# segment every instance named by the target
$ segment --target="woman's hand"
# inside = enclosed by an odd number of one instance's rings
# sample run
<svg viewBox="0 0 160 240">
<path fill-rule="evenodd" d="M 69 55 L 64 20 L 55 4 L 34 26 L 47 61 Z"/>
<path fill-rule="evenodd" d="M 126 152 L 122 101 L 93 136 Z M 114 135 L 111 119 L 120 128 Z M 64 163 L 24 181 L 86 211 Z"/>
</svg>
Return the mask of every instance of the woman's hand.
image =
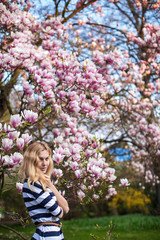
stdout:
<svg viewBox="0 0 160 240">
<path fill-rule="evenodd" d="M 46 182 L 47 187 L 51 188 L 53 185 L 49 176 L 45 174 L 44 174 Z"/>
<path fill-rule="evenodd" d="M 61 195 L 54 185 L 54 183 L 53 185 L 49 176 L 45 174 L 44 177 L 45 175 L 46 184 L 48 188 L 51 188 L 49 189 L 53 192 L 57 199 L 58 205 L 63 209 L 64 213 L 68 213 L 69 209 L 68 203 L 65 198 Z"/>
</svg>

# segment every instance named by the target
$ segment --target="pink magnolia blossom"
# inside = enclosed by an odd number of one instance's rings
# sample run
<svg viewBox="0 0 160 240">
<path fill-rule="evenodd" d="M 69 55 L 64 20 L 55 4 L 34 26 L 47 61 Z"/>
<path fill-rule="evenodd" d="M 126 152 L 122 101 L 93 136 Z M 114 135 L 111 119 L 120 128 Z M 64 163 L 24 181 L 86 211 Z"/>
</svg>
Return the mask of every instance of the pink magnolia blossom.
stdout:
<svg viewBox="0 0 160 240">
<path fill-rule="evenodd" d="M 124 179 L 120 179 L 121 185 L 124 187 L 129 186 L 131 184 L 127 181 L 129 180 L 125 178 Z"/>
<path fill-rule="evenodd" d="M 32 136 L 27 133 L 23 134 L 22 134 L 21 138 L 24 140 L 24 144 L 28 144 L 32 139 Z"/>
<path fill-rule="evenodd" d="M 3 155 L 1 162 L 5 165 L 6 165 L 11 168 L 13 168 L 15 164 L 14 165 L 13 161 L 11 157 L 7 155 L 5 155 L 4 157 Z"/>
<path fill-rule="evenodd" d="M 56 137 L 54 141 L 56 145 L 58 145 L 62 143 L 63 141 L 63 137 L 62 136 L 58 136 L 57 139 Z"/>
<path fill-rule="evenodd" d="M 13 140 L 11 139 L 5 138 L 3 139 L 2 140 L 2 147 L 3 147 L 5 151 L 9 151 L 13 146 Z"/>
<path fill-rule="evenodd" d="M 71 145 L 69 149 L 71 153 L 72 154 L 76 154 L 81 152 L 82 150 L 82 149 L 81 145 L 74 143 L 76 144 Z"/>
<path fill-rule="evenodd" d="M 20 133 L 20 132 L 15 131 L 11 131 L 11 133 L 10 131 L 8 135 L 10 139 L 14 140 L 14 139 L 19 137 Z"/>
<path fill-rule="evenodd" d="M 16 128 L 19 124 L 20 126 L 21 120 L 22 117 L 18 114 L 14 115 L 11 115 L 11 120 L 10 120 L 13 127 Z"/>
<path fill-rule="evenodd" d="M 17 182 L 16 184 L 16 188 L 20 194 L 21 193 L 22 193 L 23 184 L 19 182 Z"/>
<path fill-rule="evenodd" d="M 79 190 L 78 189 L 77 194 L 80 199 L 83 199 L 85 197 L 85 193 L 81 190 Z"/>
<path fill-rule="evenodd" d="M 91 185 L 87 187 L 89 188 L 87 189 L 91 190 L 93 187 L 93 185 Z"/>
<path fill-rule="evenodd" d="M 8 127 L 6 123 L 5 123 L 3 128 L 5 133 L 8 131 Z"/>
<path fill-rule="evenodd" d="M 115 188 L 111 187 L 108 189 L 108 193 L 109 197 L 113 196 L 117 194 L 117 190 L 116 192 Z"/>
<path fill-rule="evenodd" d="M 90 112 L 94 110 L 94 107 L 92 106 L 88 103 L 84 103 L 86 102 L 82 103 L 81 108 L 82 111 L 86 113 Z"/>
<path fill-rule="evenodd" d="M 77 169 L 78 165 L 78 163 L 76 162 L 71 162 L 70 165 L 73 171 L 75 171 Z"/>
<path fill-rule="evenodd" d="M 96 178 L 100 177 L 102 169 L 99 167 L 95 165 L 94 165 L 92 166 L 91 167 L 91 171 L 95 176 Z"/>
<path fill-rule="evenodd" d="M 53 134 L 56 136 L 58 136 L 60 133 L 59 129 L 53 129 Z"/>
<path fill-rule="evenodd" d="M 69 136 L 71 129 L 69 128 L 65 128 L 64 130 L 65 136 Z"/>
<path fill-rule="evenodd" d="M 17 138 L 16 143 L 19 150 L 22 151 L 24 146 L 24 139 L 22 138 Z"/>
<path fill-rule="evenodd" d="M 59 179 L 62 175 L 63 177 L 63 171 L 60 169 L 58 169 L 54 168 L 52 173 L 54 177 L 55 175 L 57 179 L 58 178 Z"/>
<path fill-rule="evenodd" d="M 25 121 L 26 121 L 30 123 L 35 123 L 36 122 L 38 118 L 38 114 L 34 112 L 31 110 L 24 110 L 24 117 Z"/>
<path fill-rule="evenodd" d="M 87 158 L 89 157 L 93 154 L 93 150 L 90 149 L 86 149 L 85 154 Z"/>
<path fill-rule="evenodd" d="M 23 158 L 23 155 L 21 153 L 15 152 L 14 153 L 11 157 L 13 161 L 14 164 L 16 165 L 22 162 Z"/>
<path fill-rule="evenodd" d="M 75 100 L 71 101 L 70 101 L 68 105 L 70 110 L 73 112 L 77 112 L 76 113 L 80 111 L 80 108 L 78 102 Z"/>
<path fill-rule="evenodd" d="M 30 85 L 27 81 L 26 81 L 23 82 L 23 87 L 25 94 L 29 96 L 30 98 L 33 93 L 33 91 Z"/>
<path fill-rule="evenodd" d="M 61 154 L 56 152 L 53 157 L 54 161 L 58 163 L 58 164 L 63 161 L 64 157 L 65 156 Z"/>
<path fill-rule="evenodd" d="M 75 171 L 75 174 L 77 178 L 80 178 L 81 174 L 81 170 L 79 169 Z"/>
<path fill-rule="evenodd" d="M 93 194 L 92 198 L 95 200 L 97 200 L 101 197 L 99 195 L 95 194 Z"/>
<path fill-rule="evenodd" d="M 59 192 L 64 198 L 65 194 L 65 190 L 61 191 L 60 189 Z"/>
<path fill-rule="evenodd" d="M 92 103 L 97 106 L 100 106 L 104 104 L 105 103 L 104 100 L 101 99 L 99 95 L 98 96 L 94 96 L 92 100 Z"/>
<path fill-rule="evenodd" d="M 76 155 L 75 153 L 72 157 L 74 161 L 80 161 L 81 157 L 81 156 L 78 152 Z"/>
<path fill-rule="evenodd" d="M 112 182 L 116 180 L 114 179 L 118 178 L 114 175 L 112 175 L 108 177 L 107 181 Z"/>
</svg>

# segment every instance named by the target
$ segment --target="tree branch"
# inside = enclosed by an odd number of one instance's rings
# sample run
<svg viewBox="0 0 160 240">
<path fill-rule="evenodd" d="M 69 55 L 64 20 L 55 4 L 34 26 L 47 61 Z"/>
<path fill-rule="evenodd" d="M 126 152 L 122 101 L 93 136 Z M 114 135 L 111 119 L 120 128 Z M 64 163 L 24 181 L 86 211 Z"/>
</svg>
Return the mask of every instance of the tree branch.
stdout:
<svg viewBox="0 0 160 240">
<path fill-rule="evenodd" d="M 1 223 L 0 222 L 0 226 L 9 230 L 15 233 L 20 237 L 25 240 L 28 240 L 28 238 L 23 237 L 21 234 L 12 228 L 8 226 Z"/>
<path fill-rule="evenodd" d="M 65 19 L 61 22 L 63 23 L 67 22 L 67 21 L 78 13 L 82 10 L 90 5 L 95 2 L 97 1 L 95 0 L 90 0 L 88 3 L 84 4 L 80 7 L 73 11 L 68 17 L 64 18 Z"/>
</svg>

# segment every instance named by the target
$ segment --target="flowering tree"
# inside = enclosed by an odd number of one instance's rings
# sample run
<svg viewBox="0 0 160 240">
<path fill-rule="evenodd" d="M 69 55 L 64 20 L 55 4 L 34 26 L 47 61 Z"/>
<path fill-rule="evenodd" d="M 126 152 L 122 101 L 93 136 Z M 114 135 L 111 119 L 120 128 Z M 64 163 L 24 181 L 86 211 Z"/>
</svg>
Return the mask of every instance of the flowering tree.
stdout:
<svg viewBox="0 0 160 240">
<path fill-rule="evenodd" d="M 149 22 L 150 16 L 154 23 L 154 14 L 157 14 L 158 1 L 125 1 L 125 5 L 118 1 L 79 1 L 75 4 L 71 1 L 54 1 L 53 11 L 47 12 L 38 19 L 32 14 L 33 10 L 29 1 L 22 2 L 2 0 L 0 4 L 1 20 L 0 73 L 1 85 L 0 83 L 1 99 L 0 111 L 1 123 L 1 188 L 3 188 L 4 180 L 4 174 L 18 167 L 23 158 L 23 150 L 31 140 L 44 140 L 50 145 L 54 152 L 53 156 L 55 168 L 53 174 L 58 180 L 58 184 L 66 185 L 69 189 L 71 188 L 75 198 L 87 198 L 88 194 L 95 199 L 102 194 L 107 198 L 117 193 L 111 184 L 115 179 L 115 170 L 108 165 L 100 152 L 100 143 L 94 135 L 90 134 L 88 130 L 92 129 L 96 130 L 103 129 L 104 141 L 109 148 L 121 142 L 127 143 L 132 151 L 133 166 L 136 170 L 141 169 L 140 175 L 148 182 L 157 185 L 160 177 L 159 166 L 159 97 L 159 25 Z M 103 183 L 109 191 L 103 194 L 98 187 Z M 118 19 L 114 19 L 112 9 L 119 12 Z M 128 185 L 127 179 L 121 181 L 123 185 Z M 130 22 L 131 33 L 127 28 Z M 110 15 L 105 15 L 105 8 Z"/>
<path fill-rule="evenodd" d="M 38 20 L 28 12 L 30 6 L 29 2 L 17 4 L 17 1 L 8 1 L 4 0 L 0 4 L 1 20 L 1 47 L 0 59 L 1 99 L 2 103 L 0 111 L 1 115 L 1 122 L 0 126 L 1 134 L 1 193 L 3 190 L 5 177 L 6 173 L 11 174 L 11 170 L 16 170 L 23 159 L 23 149 L 28 145 L 31 140 L 42 140 L 47 142 L 53 150 L 53 158 L 55 167 L 53 173 L 57 180 L 55 184 L 66 186 L 69 190 L 72 189 L 75 199 L 87 197 L 89 191 L 91 196 L 95 194 L 104 195 L 107 199 L 117 192 L 110 184 L 116 179 L 115 170 L 108 165 L 99 150 L 101 144 L 96 137 L 90 134 L 85 126 L 78 123 L 81 117 L 89 118 L 93 119 L 97 117 L 105 103 L 102 97 L 108 93 L 107 83 L 108 79 L 101 72 L 95 61 L 86 58 L 81 64 L 74 53 L 65 50 L 68 39 L 68 30 L 71 24 L 63 25 L 63 19 L 59 18 L 50 17 L 44 20 Z M 121 61 L 117 63 L 115 58 L 106 68 L 108 77 L 110 74 L 110 68 L 114 67 L 119 68 Z M 121 60 L 122 56 L 121 51 L 115 51 L 106 56 L 107 58 L 115 56 Z M 102 183 L 106 186 L 106 192 L 103 193 L 97 190 Z M 107 192 L 108 185 L 110 190 Z"/>
<path fill-rule="evenodd" d="M 111 92 L 103 98 L 106 104 L 103 113 L 108 113 L 108 115 L 103 114 L 101 118 L 97 119 L 97 129 L 103 127 L 103 134 L 106 130 L 106 135 L 104 135 L 105 141 L 109 149 L 112 147 L 117 147 L 117 144 L 125 143 L 131 149 L 132 160 L 131 164 L 135 169 L 137 183 L 141 185 L 147 184 L 151 189 L 151 191 L 157 191 L 157 196 L 156 201 L 160 203 L 159 195 L 160 189 L 159 181 L 160 177 L 159 152 L 160 147 L 159 142 L 160 125 L 159 118 L 160 115 L 159 100 L 160 81 L 159 76 L 159 39 L 160 28 L 158 24 L 159 6 L 159 1 L 106 1 L 99 7 L 101 18 L 101 23 L 99 23 L 93 18 L 85 22 L 86 28 L 90 29 L 89 35 L 91 40 L 87 42 L 89 49 L 93 52 L 94 60 L 99 67 L 102 74 L 106 64 L 110 63 L 112 59 L 104 59 L 104 52 L 111 51 L 117 47 L 122 50 L 125 56 L 121 69 L 113 73 L 114 78 L 110 78 L 109 84 Z M 81 35 L 82 39 L 81 42 L 83 46 L 86 44 L 83 40 L 83 35 Z M 99 33 L 98 38 L 94 33 Z M 106 11 L 108 15 L 106 19 Z"/>
<path fill-rule="evenodd" d="M 151 189 L 157 192 L 157 199 L 160 191 L 159 179 L 160 177 L 159 152 L 159 134 L 160 130 L 159 123 L 160 110 L 159 105 L 159 40 L 159 11 L 160 1 L 140 1 L 136 0 L 122 1 L 114 0 L 112 1 L 97 1 L 90 6 L 96 14 L 92 14 L 89 8 L 79 15 L 75 15 L 71 20 L 72 24 L 72 31 L 74 31 L 75 41 L 72 37 L 72 48 L 77 54 L 80 60 L 89 55 L 98 68 L 99 73 L 103 75 L 107 82 L 107 94 L 100 95 L 106 103 L 101 108 L 101 114 L 96 118 L 89 122 L 88 126 L 95 131 L 102 129 L 103 135 L 108 148 L 115 147 L 119 144 L 125 143 L 130 148 L 132 157 L 131 166 L 134 167 L 137 181 L 141 185 L 148 185 Z M 78 1 L 79 6 L 84 6 L 87 1 Z M 117 48 L 122 51 L 117 55 Z M 121 60 L 121 67 L 119 64 Z"/>
</svg>

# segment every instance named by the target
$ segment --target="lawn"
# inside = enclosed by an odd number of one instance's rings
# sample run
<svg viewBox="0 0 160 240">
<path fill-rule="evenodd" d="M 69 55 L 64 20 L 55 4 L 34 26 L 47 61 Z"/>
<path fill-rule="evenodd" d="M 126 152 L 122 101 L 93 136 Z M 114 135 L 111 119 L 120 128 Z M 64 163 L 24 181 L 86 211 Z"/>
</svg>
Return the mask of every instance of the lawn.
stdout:
<svg viewBox="0 0 160 240">
<path fill-rule="evenodd" d="M 62 227 L 65 238 L 65 240 L 92 240 L 93 238 L 89 235 L 92 234 L 97 238 L 94 239 L 104 240 L 106 235 L 106 233 L 109 229 L 109 224 L 112 222 L 115 226 L 114 230 L 111 235 L 112 237 L 113 233 L 119 234 L 117 240 L 160 240 L 160 216 L 145 216 L 138 214 L 133 215 L 113 216 L 109 217 L 91 218 L 79 219 L 75 219 L 63 221 L 63 227 Z M 29 240 L 34 232 L 35 228 L 32 224 L 25 227 L 14 225 L 14 229 L 20 232 L 25 238 Z M 0 240 L 18 240 L 22 238 L 20 238 L 10 231 L 0 227 Z M 98 224 L 99 227 L 95 226 Z"/>
</svg>

